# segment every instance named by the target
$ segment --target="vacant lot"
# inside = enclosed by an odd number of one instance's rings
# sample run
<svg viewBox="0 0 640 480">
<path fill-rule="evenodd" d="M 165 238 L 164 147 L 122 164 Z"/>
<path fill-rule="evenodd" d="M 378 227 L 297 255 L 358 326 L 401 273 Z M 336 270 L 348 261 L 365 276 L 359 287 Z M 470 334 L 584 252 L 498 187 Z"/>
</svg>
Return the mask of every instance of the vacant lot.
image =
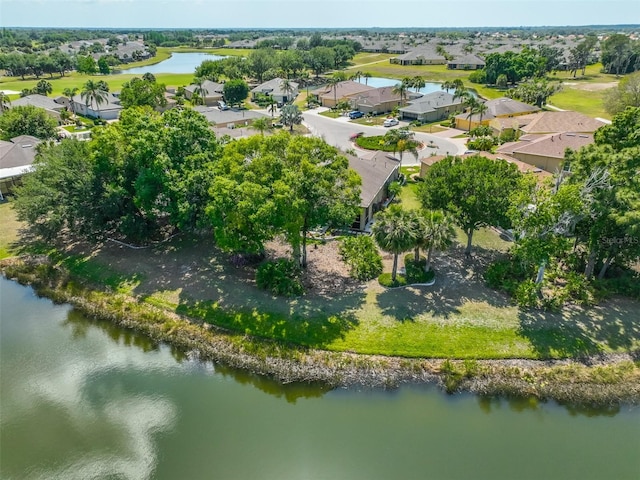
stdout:
<svg viewBox="0 0 640 480">
<path fill-rule="evenodd" d="M 291 299 L 276 298 L 257 288 L 254 281 L 255 266 L 239 264 L 217 249 L 210 238 L 197 239 L 180 236 L 149 249 L 133 250 L 110 242 L 92 247 L 79 243 L 49 251 L 55 261 L 64 265 L 74 274 L 100 287 L 129 294 L 144 302 L 247 334 L 330 350 L 416 357 L 481 358 L 553 358 L 629 350 L 640 346 L 640 321 L 637 302 L 622 299 L 608 302 L 591 309 L 573 308 L 554 314 L 522 310 L 512 305 L 505 296 L 486 287 L 480 275 L 488 263 L 502 253 L 488 248 L 504 243 L 492 230 L 485 230 L 478 234 L 474 259 L 465 260 L 461 244 L 433 259 L 437 280 L 435 286 L 387 290 L 375 282 L 361 283 L 350 280 L 338 256 L 335 242 L 309 246 L 309 273 L 304 280 L 308 290 L 303 297 Z M 8 205 L 2 205 L 0 211 L 3 227 L 0 241 L 7 245 L 14 240 L 18 226 Z M 271 256 L 287 254 L 288 248 L 275 243 L 269 251 Z M 392 257 L 384 255 L 385 268 L 389 270 Z"/>
</svg>

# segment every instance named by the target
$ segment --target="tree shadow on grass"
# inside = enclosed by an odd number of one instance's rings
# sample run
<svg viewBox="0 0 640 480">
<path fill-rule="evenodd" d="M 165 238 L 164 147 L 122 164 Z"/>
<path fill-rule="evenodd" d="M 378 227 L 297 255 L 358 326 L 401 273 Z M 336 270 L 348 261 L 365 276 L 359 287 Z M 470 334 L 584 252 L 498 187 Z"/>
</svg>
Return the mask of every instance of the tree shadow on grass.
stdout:
<svg viewBox="0 0 640 480">
<path fill-rule="evenodd" d="M 542 358 L 563 357 L 572 357 L 577 358 L 601 354 L 607 348 L 614 350 L 629 350 L 640 346 L 640 307 L 636 301 L 624 299 L 616 299 L 605 302 L 599 306 L 586 308 L 567 307 L 560 313 L 531 310 L 521 310 L 519 314 L 520 327 L 518 333 L 529 340 L 537 354 Z"/>
<path fill-rule="evenodd" d="M 383 313 L 402 321 L 413 321 L 415 317 L 424 314 L 429 314 L 435 317 L 447 318 L 460 313 L 460 307 L 467 302 L 483 302 L 495 307 L 505 307 L 509 305 L 508 298 L 502 293 L 491 289 L 484 284 L 483 273 L 487 266 L 494 257 L 494 253 L 478 247 L 472 259 L 465 259 L 462 247 L 454 247 L 448 252 L 436 255 L 433 262 L 433 266 L 436 272 L 435 284 L 431 286 L 422 286 L 387 289 L 378 295 L 377 302 Z"/>
</svg>

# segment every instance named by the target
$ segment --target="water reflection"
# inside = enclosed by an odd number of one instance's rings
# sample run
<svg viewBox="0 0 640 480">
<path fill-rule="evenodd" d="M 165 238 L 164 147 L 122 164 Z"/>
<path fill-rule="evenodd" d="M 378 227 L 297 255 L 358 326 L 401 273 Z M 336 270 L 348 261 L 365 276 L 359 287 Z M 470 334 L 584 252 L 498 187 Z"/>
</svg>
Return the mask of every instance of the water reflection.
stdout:
<svg viewBox="0 0 640 480">
<path fill-rule="evenodd" d="M 572 416 L 598 417 L 599 416 L 612 417 L 616 415 L 620 412 L 620 405 L 615 405 L 597 406 L 566 403 L 545 400 L 533 396 L 524 398 L 520 397 L 499 396 L 477 396 L 477 402 L 481 411 L 488 415 L 500 409 L 506 404 L 513 411 L 519 413 L 527 411 L 535 412 L 543 410 L 546 405 L 551 404 L 562 407 Z"/>
<path fill-rule="evenodd" d="M 215 372 L 230 378 L 239 383 L 245 385 L 250 385 L 265 393 L 280 398 L 284 398 L 289 404 L 294 404 L 300 399 L 320 398 L 326 393 L 333 389 L 329 386 L 317 383 L 315 384 L 298 382 L 296 383 L 282 384 L 268 377 L 253 374 L 239 369 L 235 369 L 220 365 L 215 365 Z"/>
</svg>

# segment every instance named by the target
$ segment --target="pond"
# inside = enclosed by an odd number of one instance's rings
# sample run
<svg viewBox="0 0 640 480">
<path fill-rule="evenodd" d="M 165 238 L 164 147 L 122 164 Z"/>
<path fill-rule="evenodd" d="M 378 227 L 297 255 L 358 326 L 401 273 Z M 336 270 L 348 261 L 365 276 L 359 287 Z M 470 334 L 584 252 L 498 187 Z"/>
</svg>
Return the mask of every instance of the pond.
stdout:
<svg viewBox="0 0 640 480">
<path fill-rule="evenodd" d="M 359 82 L 376 88 L 390 86 L 394 86 L 400 83 L 401 81 L 397 79 L 386 78 L 382 77 L 371 77 L 367 79 L 363 78 L 362 77 Z M 426 83 L 425 87 L 421 88 L 418 92 L 425 94 L 434 92 L 441 91 L 441 83 Z M 413 87 L 409 89 L 414 92 L 415 90 Z"/>
<path fill-rule="evenodd" d="M 406 386 L 394 391 L 351 389 L 328 390 L 318 385 L 280 385 L 267 379 L 206 362 L 107 323 L 87 319 L 69 307 L 38 298 L 32 290 L 0 277 L 0 461 L 2 479 L 181 479 L 423 479 L 638 479 L 640 471 L 640 409 L 623 407 L 606 410 L 583 409 L 527 400 L 512 401 L 463 395 L 448 396 L 431 386 Z"/>
<path fill-rule="evenodd" d="M 140 67 L 119 70 L 119 73 L 142 75 L 145 73 L 159 74 L 157 73 L 172 73 L 177 74 L 194 73 L 196 68 L 205 60 L 219 60 L 226 57 L 205 53 L 177 53 L 173 52 L 171 57 L 156 64 Z"/>
</svg>

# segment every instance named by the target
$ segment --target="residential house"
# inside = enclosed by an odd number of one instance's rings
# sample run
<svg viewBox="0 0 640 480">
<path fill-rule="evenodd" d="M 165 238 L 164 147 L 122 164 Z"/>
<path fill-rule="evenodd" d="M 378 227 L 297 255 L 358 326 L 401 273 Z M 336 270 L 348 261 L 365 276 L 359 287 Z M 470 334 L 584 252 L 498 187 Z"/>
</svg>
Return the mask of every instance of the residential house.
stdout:
<svg viewBox="0 0 640 480">
<path fill-rule="evenodd" d="M 549 172 L 537 167 L 521 161 L 514 157 L 504 154 L 494 154 L 487 152 L 481 152 L 479 153 L 469 153 L 461 155 L 456 155 L 457 158 L 467 158 L 476 155 L 480 155 L 494 161 L 504 160 L 515 165 L 521 173 L 535 175 L 538 183 L 540 183 L 552 176 Z M 432 156 L 423 158 L 421 161 L 420 177 L 424 178 L 429 169 L 438 162 L 448 157 L 444 155 L 434 155 Z"/>
<path fill-rule="evenodd" d="M 269 118 L 268 115 L 252 110 L 239 109 L 231 108 L 226 110 L 222 110 L 216 107 L 200 106 L 195 106 L 194 110 L 204 115 L 209 123 L 215 126 L 230 128 L 242 127 L 250 125 L 253 121 L 259 118 Z"/>
<path fill-rule="evenodd" d="M 477 56 L 472 54 L 467 54 L 455 58 L 447 62 L 447 68 L 457 70 L 473 70 L 480 69 L 484 68 L 485 64 L 484 60 Z"/>
<path fill-rule="evenodd" d="M 455 117 L 456 123 L 456 128 L 466 130 L 472 129 L 480 125 L 489 125 L 493 119 L 503 117 L 515 117 L 520 115 L 524 115 L 539 111 L 539 108 L 510 98 L 503 97 L 491 100 L 485 103 L 487 110 L 482 115 L 475 113 L 469 117 L 467 113 L 460 114 Z"/>
<path fill-rule="evenodd" d="M 367 152 L 368 155 L 361 157 L 347 155 L 349 162 L 349 167 L 358 173 L 362 180 L 361 189 L 360 215 L 353 223 L 352 228 L 361 231 L 369 231 L 375 213 L 383 208 L 384 204 L 389 198 L 388 188 L 390 184 L 398 179 L 399 173 L 400 161 L 386 152 L 378 151 L 374 152 Z"/>
<path fill-rule="evenodd" d="M 373 88 L 369 90 L 349 96 L 349 100 L 353 109 L 361 111 L 365 113 L 378 114 L 386 113 L 392 111 L 394 108 L 402 106 L 402 100 L 400 94 L 395 92 L 393 86 Z M 407 91 L 405 94 L 405 100 L 415 98 L 421 97 L 422 94 Z"/>
<path fill-rule="evenodd" d="M 515 142 L 505 143 L 498 148 L 496 153 L 509 155 L 519 160 L 528 164 L 552 173 L 560 170 L 564 161 L 565 151 L 568 147 L 573 150 L 577 150 L 584 146 L 591 144 L 594 140 L 592 134 L 570 133 L 559 133 L 557 134 L 527 134 L 523 135 Z"/>
<path fill-rule="evenodd" d="M 184 95 L 186 99 L 191 100 L 195 96 L 202 100 L 202 95 L 204 92 L 204 105 L 217 105 L 217 101 L 223 100 L 223 93 L 224 85 L 220 83 L 209 81 L 211 80 L 204 80 L 202 86 L 196 84 L 192 84 L 184 88 Z M 202 88 L 202 93 L 200 90 Z"/>
<path fill-rule="evenodd" d="M 44 109 L 48 115 L 55 119 L 60 125 L 62 121 L 59 113 L 66 108 L 65 103 L 58 103 L 58 99 L 54 99 L 40 94 L 31 94 L 12 101 L 9 107 L 11 108 L 19 106 L 25 106 L 29 105 Z"/>
<path fill-rule="evenodd" d="M 72 99 L 74 107 L 74 111 L 79 115 L 86 116 L 108 120 L 114 120 L 119 117 L 120 111 L 124 109 L 120 104 L 120 100 L 112 93 L 106 93 L 105 101 L 99 103 L 94 100 L 87 102 L 87 100 L 80 95 L 76 95 Z"/>
<path fill-rule="evenodd" d="M 337 103 L 356 94 L 366 92 L 374 89 L 375 88 L 355 81 L 348 80 L 340 82 L 335 85 L 325 85 L 309 93 L 311 98 L 315 97 L 318 102 L 324 107 L 334 108 Z"/>
<path fill-rule="evenodd" d="M 426 94 L 421 97 L 411 100 L 407 106 L 399 109 L 401 119 L 410 121 L 417 120 L 424 123 L 436 121 L 448 118 L 452 114 L 460 112 L 464 109 L 462 99 L 444 91 L 439 91 Z"/>
<path fill-rule="evenodd" d="M 11 192 L 14 186 L 19 185 L 21 177 L 30 170 L 36 155 L 36 147 L 42 141 L 34 136 L 23 135 L 12 139 L 9 141 L 0 141 L 0 199 L 3 199 L 6 194 Z"/>
<path fill-rule="evenodd" d="M 286 103 L 295 99 L 300 91 L 298 89 L 299 85 L 295 82 L 289 81 L 289 88 L 285 90 L 285 80 L 281 78 L 275 78 L 259 85 L 251 90 L 251 94 L 252 100 L 255 100 L 257 94 L 262 94 L 271 96 L 276 102 Z"/>
<path fill-rule="evenodd" d="M 585 133 L 593 133 L 601 127 L 608 123 L 574 111 L 546 111 L 534 114 L 529 122 L 519 129 L 523 132 L 529 134 L 562 133 L 560 132 Z"/>
<path fill-rule="evenodd" d="M 436 46 L 432 44 L 424 44 L 426 45 L 421 45 L 401 55 L 390 58 L 389 63 L 403 65 L 432 65 L 447 64 L 447 58 L 439 53 Z"/>
</svg>

